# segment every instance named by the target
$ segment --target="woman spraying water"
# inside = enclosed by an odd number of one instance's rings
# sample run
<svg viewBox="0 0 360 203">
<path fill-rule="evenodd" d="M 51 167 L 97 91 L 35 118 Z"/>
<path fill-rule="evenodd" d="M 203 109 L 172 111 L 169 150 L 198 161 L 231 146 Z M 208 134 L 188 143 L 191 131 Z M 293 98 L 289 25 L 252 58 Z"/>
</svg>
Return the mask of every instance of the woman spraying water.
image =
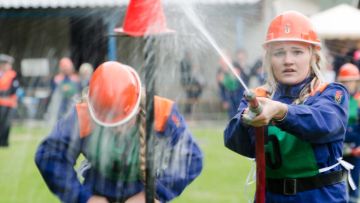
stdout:
<svg viewBox="0 0 360 203">
<path fill-rule="evenodd" d="M 267 84 L 256 89 L 257 98 L 263 110 L 256 116 L 250 115 L 251 109 L 245 99 L 241 102 L 238 112 L 230 121 L 224 132 L 224 139 L 226 147 L 242 155 L 253 158 L 255 157 L 254 127 L 265 127 L 266 181 L 266 202 L 346 202 L 346 175 L 351 166 L 342 160 L 342 148 L 347 122 L 348 101 L 349 95 L 345 87 L 336 83 L 326 84 L 323 80 L 320 70 L 323 66 L 324 60 L 320 52 L 321 44 L 308 18 L 302 14 L 294 11 L 289 11 L 281 14 L 273 19 L 268 29 L 266 40 L 264 44 L 265 52 L 264 66 L 267 70 L 268 74 Z"/>
</svg>

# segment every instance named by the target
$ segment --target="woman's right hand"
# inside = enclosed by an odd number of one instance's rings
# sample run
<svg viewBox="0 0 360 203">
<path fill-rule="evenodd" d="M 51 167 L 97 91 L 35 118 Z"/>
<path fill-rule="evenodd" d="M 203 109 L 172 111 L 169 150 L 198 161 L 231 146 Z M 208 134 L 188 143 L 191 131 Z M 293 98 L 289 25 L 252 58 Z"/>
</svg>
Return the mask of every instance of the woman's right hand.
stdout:
<svg viewBox="0 0 360 203">
<path fill-rule="evenodd" d="M 106 198 L 101 196 L 94 195 L 89 198 L 91 199 L 88 199 L 87 203 L 109 203 L 107 199 Z"/>
</svg>

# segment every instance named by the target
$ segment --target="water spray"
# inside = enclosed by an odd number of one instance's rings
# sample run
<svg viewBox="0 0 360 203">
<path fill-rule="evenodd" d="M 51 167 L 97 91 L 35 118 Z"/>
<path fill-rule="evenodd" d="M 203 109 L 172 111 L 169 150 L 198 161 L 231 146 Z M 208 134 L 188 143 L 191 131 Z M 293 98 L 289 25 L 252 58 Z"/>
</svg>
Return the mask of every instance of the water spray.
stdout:
<svg viewBox="0 0 360 203">
<path fill-rule="evenodd" d="M 207 31 L 200 20 L 197 15 L 189 5 L 185 6 L 182 6 L 183 11 L 189 19 L 192 24 L 199 30 L 208 41 L 222 58 L 227 66 L 235 76 L 238 80 L 245 90 L 244 97 L 248 102 L 249 107 L 248 118 L 253 119 L 262 112 L 262 108 L 258 101 L 254 92 L 249 90 L 247 86 L 237 73 L 234 67 L 223 52 L 221 51 L 219 47 L 215 41 Z M 265 166 L 264 135 L 264 127 L 255 127 L 256 141 L 256 146 L 255 150 L 256 156 L 256 190 L 255 199 L 256 203 L 265 203 Z"/>
<path fill-rule="evenodd" d="M 232 64 L 224 53 L 219 47 L 215 41 L 208 32 L 205 28 L 200 20 L 197 16 L 197 15 L 189 5 L 187 6 L 183 5 L 182 8 L 186 15 L 189 19 L 190 21 L 203 35 L 213 47 L 215 50 L 220 56 L 224 61 L 227 66 L 232 72 L 237 79 L 247 92 L 249 92 L 249 88 L 247 86 L 237 73 L 235 70 L 234 66 Z"/>
<path fill-rule="evenodd" d="M 232 64 L 224 53 L 219 47 L 215 40 L 214 40 L 205 28 L 200 20 L 197 15 L 190 6 L 191 5 L 183 5 L 182 8 L 184 12 L 189 19 L 192 24 L 199 30 L 212 46 L 224 61 L 227 66 L 238 80 L 245 90 L 244 97 L 249 103 L 249 118 L 254 118 L 261 113 L 262 109 L 256 98 L 256 95 L 251 91 L 249 89 L 242 79 L 240 77 L 235 70 L 234 66 Z"/>
</svg>

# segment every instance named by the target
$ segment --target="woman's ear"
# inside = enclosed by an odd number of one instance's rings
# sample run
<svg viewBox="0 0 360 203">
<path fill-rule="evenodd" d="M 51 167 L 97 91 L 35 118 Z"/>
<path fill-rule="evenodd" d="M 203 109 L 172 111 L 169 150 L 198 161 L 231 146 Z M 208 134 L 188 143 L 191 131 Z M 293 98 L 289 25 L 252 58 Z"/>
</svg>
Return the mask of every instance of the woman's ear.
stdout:
<svg viewBox="0 0 360 203">
<path fill-rule="evenodd" d="M 310 63 L 310 67 L 315 64 L 318 65 L 318 64 L 320 60 L 320 56 L 318 54 L 317 55 L 315 51 L 312 51 L 312 53 Z"/>
<path fill-rule="evenodd" d="M 316 63 L 318 63 L 320 60 L 320 56 L 318 54 L 314 53 L 313 56 Z"/>
</svg>

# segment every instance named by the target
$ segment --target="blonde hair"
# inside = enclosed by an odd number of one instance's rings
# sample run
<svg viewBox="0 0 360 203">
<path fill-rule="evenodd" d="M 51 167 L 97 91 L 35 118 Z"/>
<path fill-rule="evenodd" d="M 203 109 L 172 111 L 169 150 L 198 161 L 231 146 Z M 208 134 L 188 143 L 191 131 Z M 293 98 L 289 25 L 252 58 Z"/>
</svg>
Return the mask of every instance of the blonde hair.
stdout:
<svg viewBox="0 0 360 203">
<path fill-rule="evenodd" d="M 297 104 L 301 104 L 309 97 L 311 92 L 321 85 L 325 84 L 325 80 L 321 72 L 322 69 L 325 68 L 327 63 L 325 58 L 321 51 L 313 46 L 314 45 L 309 45 L 309 50 L 311 55 L 310 66 L 310 77 L 314 78 L 307 84 L 305 86 L 301 91 L 298 98 L 292 103 Z M 271 96 L 272 97 L 277 88 L 278 84 L 276 80 L 273 72 L 273 68 L 271 64 L 271 57 L 270 48 L 268 48 L 265 53 L 263 66 L 265 70 L 268 74 L 267 82 L 264 86 Z"/>
<path fill-rule="evenodd" d="M 138 117 L 139 127 L 139 134 L 140 148 L 139 152 L 140 168 L 140 175 L 143 182 L 145 182 L 146 174 L 146 128 L 146 95 L 145 91 L 143 91 L 141 97 L 140 106 L 139 110 L 140 109 Z"/>
</svg>

